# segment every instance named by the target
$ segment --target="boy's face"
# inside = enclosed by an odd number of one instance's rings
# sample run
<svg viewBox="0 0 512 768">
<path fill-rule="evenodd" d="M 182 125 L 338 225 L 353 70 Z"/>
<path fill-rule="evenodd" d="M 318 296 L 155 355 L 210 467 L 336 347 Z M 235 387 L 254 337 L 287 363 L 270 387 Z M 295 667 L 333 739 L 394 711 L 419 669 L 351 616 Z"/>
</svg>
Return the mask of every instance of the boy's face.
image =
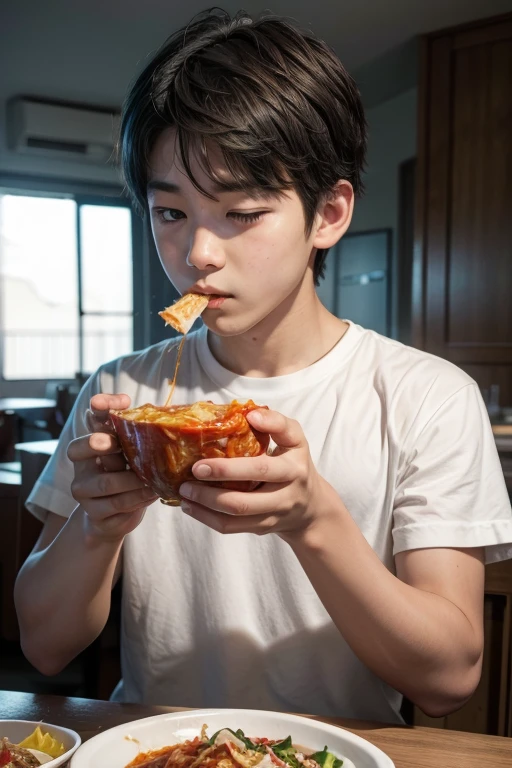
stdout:
<svg viewBox="0 0 512 768">
<path fill-rule="evenodd" d="M 313 245 L 315 225 L 309 237 L 305 236 L 305 220 L 301 202 L 295 191 L 289 191 L 280 198 L 262 197 L 255 193 L 217 191 L 194 157 L 189 158 L 192 171 L 198 183 L 215 196 L 216 200 L 209 199 L 198 191 L 187 176 L 175 151 L 175 132 L 170 128 L 160 136 L 152 152 L 148 185 L 148 201 L 153 234 L 160 259 L 170 280 L 181 294 L 191 291 L 222 294 L 225 298 L 212 303 L 203 314 L 203 321 L 213 332 L 222 336 L 238 335 L 254 328 L 263 320 L 274 314 L 276 320 L 303 295 L 311 295 L 313 290 L 312 266 L 315 252 Z M 214 150 L 209 154 L 214 171 L 223 178 L 230 179 L 220 152 Z"/>
</svg>

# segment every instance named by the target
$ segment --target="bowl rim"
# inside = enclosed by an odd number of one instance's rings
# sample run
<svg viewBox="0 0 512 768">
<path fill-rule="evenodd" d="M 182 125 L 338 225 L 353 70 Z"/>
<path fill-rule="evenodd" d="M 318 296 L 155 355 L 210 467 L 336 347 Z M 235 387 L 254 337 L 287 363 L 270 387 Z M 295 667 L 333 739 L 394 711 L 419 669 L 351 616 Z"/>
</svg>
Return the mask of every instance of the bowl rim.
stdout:
<svg viewBox="0 0 512 768">
<path fill-rule="evenodd" d="M 80 768 L 77 758 L 88 757 L 89 745 L 95 740 L 99 741 L 105 739 L 107 734 L 118 733 L 123 733 L 123 739 L 126 734 L 126 729 L 131 729 L 140 723 L 163 722 L 198 718 L 202 720 L 213 715 L 220 715 L 225 718 L 240 716 L 270 716 L 274 719 L 289 725 L 294 723 L 298 725 L 305 724 L 314 727 L 327 734 L 331 733 L 338 737 L 341 730 L 344 738 L 353 745 L 359 746 L 363 745 L 368 755 L 379 759 L 382 764 L 382 768 L 395 768 L 393 761 L 385 752 L 368 740 L 340 726 L 317 719 L 314 715 L 309 716 L 268 710 L 264 710 L 233 708 L 202 708 L 200 709 L 187 709 L 139 718 L 108 728 L 84 742 L 71 759 L 70 768 Z"/>
<path fill-rule="evenodd" d="M 82 744 L 82 739 L 79 733 L 70 728 L 53 723 L 48 722 L 44 720 L 28 720 L 12 718 L 0 718 L 0 736 L 2 735 L 1 730 L 3 724 L 19 724 L 23 725 L 34 726 L 33 730 L 40 725 L 43 729 L 47 727 L 63 732 L 72 738 L 75 743 L 61 755 L 44 764 L 48 768 L 52 768 L 56 763 L 56 761 L 61 761 L 66 757 L 66 761 L 70 760 L 74 754 Z"/>
</svg>

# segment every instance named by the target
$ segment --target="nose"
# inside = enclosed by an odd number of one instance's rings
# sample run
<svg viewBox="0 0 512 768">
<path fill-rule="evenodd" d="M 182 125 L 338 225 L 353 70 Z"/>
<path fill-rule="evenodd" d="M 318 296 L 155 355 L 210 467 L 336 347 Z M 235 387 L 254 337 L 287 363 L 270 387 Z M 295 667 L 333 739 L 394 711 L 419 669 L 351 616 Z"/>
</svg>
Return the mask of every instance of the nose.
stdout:
<svg viewBox="0 0 512 768">
<path fill-rule="evenodd" d="M 195 231 L 191 240 L 186 260 L 187 265 L 203 271 L 209 268 L 219 269 L 223 267 L 225 263 L 225 255 L 222 241 L 210 231 L 203 227 L 198 227 Z"/>
</svg>

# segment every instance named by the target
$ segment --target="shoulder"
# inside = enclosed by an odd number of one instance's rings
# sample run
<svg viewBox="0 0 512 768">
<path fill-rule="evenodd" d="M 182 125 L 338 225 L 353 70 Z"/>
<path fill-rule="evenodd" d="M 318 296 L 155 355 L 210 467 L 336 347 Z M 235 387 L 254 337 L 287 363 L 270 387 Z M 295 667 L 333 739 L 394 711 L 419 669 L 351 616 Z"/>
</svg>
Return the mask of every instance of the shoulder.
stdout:
<svg viewBox="0 0 512 768">
<path fill-rule="evenodd" d="M 476 383 L 464 370 L 445 359 L 381 335 L 375 332 L 355 326 L 359 335 L 358 353 L 360 358 L 369 362 L 376 373 L 394 386 L 399 386 L 402 381 L 406 381 L 410 386 L 415 384 L 426 390 L 436 384 L 447 388 L 447 392 L 451 392 L 463 386 Z"/>
<path fill-rule="evenodd" d="M 459 392 L 467 388 L 477 388 L 475 381 L 463 370 L 447 360 L 380 335 L 372 331 L 359 328 L 360 340 L 358 347 L 358 356 L 360 364 L 366 364 L 374 377 L 374 386 L 385 398 L 388 410 L 422 414 L 422 420 L 428 421 L 440 407 Z"/>
</svg>

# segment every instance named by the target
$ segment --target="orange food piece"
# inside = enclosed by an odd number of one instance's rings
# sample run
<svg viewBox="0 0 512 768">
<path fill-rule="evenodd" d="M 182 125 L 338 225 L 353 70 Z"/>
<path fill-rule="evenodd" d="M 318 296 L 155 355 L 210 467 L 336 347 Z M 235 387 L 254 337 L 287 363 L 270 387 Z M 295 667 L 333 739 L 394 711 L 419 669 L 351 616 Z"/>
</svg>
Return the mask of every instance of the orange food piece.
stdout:
<svg viewBox="0 0 512 768">
<path fill-rule="evenodd" d="M 201 294 L 189 293 L 181 297 L 176 303 L 160 312 L 158 314 L 165 320 L 166 324 L 170 325 L 180 333 L 185 334 L 188 332 L 194 323 L 206 308 L 211 297 Z"/>
</svg>

